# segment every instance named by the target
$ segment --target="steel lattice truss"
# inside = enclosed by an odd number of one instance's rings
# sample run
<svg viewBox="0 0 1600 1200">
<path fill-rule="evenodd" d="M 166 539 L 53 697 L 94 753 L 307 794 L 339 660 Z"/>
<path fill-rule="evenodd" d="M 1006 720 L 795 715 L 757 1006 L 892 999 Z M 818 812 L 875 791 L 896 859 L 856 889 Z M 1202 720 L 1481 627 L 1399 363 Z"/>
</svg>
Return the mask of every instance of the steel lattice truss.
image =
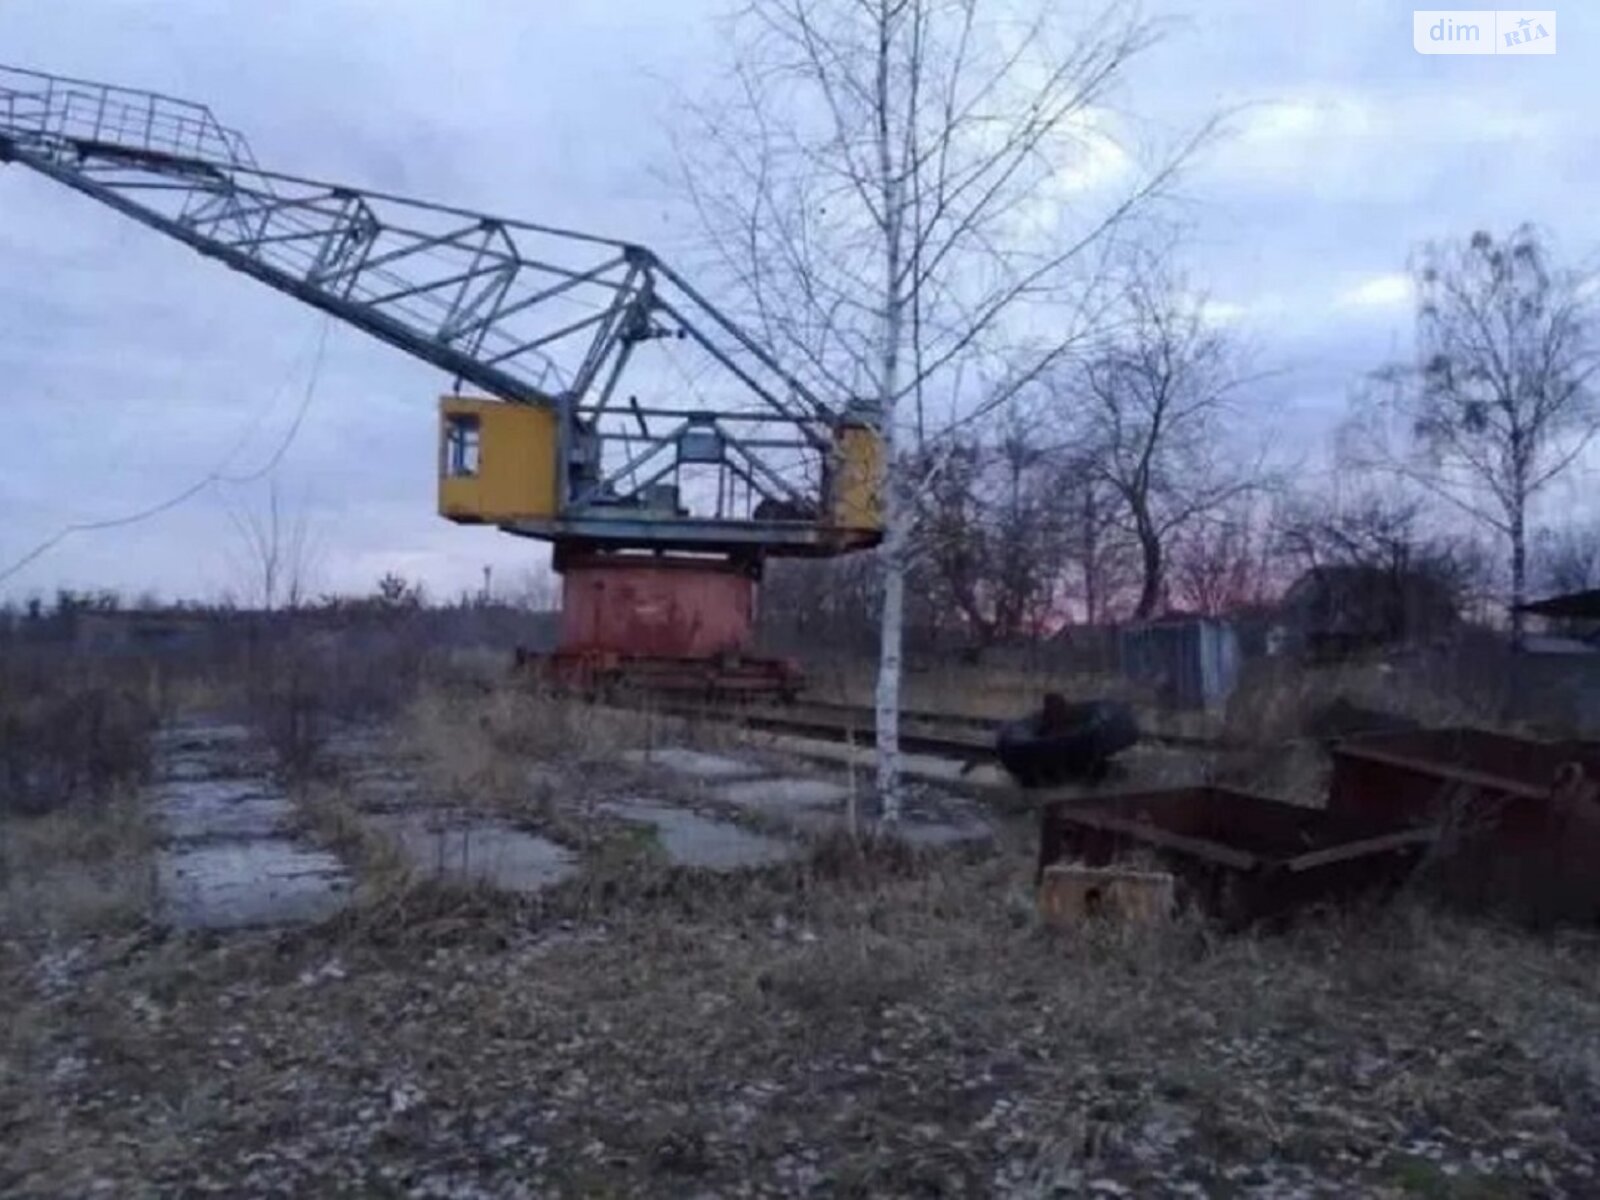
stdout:
<svg viewBox="0 0 1600 1200">
<path fill-rule="evenodd" d="M 221 126 L 207 107 L 150 93 L 0 67 L 0 160 L 21 163 L 375 336 L 506 402 L 556 406 L 562 415 L 562 520 L 517 532 L 626 543 L 821 552 L 829 539 L 797 514 L 816 514 L 822 467 L 839 414 L 817 398 L 650 250 L 630 243 L 262 170 L 242 135 Z M 645 500 L 662 481 L 678 485 L 672 513 L 651 512 Z"/>
</svg>

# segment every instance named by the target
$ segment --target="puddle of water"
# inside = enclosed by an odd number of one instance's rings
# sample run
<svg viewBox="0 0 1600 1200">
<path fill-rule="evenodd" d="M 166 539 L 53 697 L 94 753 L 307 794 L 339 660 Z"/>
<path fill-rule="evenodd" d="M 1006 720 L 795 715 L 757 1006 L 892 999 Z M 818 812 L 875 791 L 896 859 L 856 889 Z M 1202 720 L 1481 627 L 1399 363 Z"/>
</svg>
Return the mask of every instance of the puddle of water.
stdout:
<svg viewBox="0 0 1600 1200">
<path fill-rule="evenodd" d="M 768 865 L 797 857 L 800 849 L 792 843 L 746 830 L 732 823 L 704 817 L 684 809 L 643 799 L 632 799 L 598 805 L 597 811 L 633 823 L 649 825 L 654 828 L 663 850 L 673 865 L 714 870 L 734 870 Z"/>
<path fill-rule="evenodd" d="M 523 893 L 536 891 L 564 880 L 577 872 L 577 863 L 571 852 L 554 842 L 494 819 L 470 819 L 454 813 L 442 817 L 414 812 L 375 815 L 371 818 L 382 832 L 395 841 L 415 872 L 464 881 L 481 882 L 502 890 Z"/>
<path fill-rule="evenodd" d="M 245 840 L 210 842 L 165 848 L 157 856 L 157 876 L 162 908 L 168 921 L 180 929 L 227 929 L 321 920 L 336 913 L 345 902 L 349 881 L 339 860 L 331 854 L 302 847 L 281 836 Z"/>
<path fill-rule="evenodd" d="M 759 765 L 725 756 L 712 754 L 680 747 L 664 747 L 655 749 L 628 751 L 623 759 L 631 765 L 662 769 L 704 780 L 750 779 L 765 774 L 765 769 Z"/>
</svg>

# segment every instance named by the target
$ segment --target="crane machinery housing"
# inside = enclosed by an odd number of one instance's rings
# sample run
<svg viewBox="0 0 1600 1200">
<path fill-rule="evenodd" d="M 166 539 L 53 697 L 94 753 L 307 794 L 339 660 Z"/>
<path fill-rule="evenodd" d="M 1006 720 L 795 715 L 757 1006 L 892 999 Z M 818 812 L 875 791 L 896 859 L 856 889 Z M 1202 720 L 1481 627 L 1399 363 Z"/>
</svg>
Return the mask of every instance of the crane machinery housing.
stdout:
<svg viewBox="0 0 1600 1200">
<path fill-rule="evenodd" d="M 649 249 L 633 243 L 261 169 L 242 135 L 221 125 L 206 106 L 147 92 L 0 66 L 0 160 L 28 167 L 445 371 L 455 385 L 439 402 L 438 509 L 445 518 L 548 541 L 562 584 L 561 636 L 550 666 L 585 685 L 622 675 L 672 686 L 793 690 L 793 668 L 750 654 L 757 584 L 769 556 L 832 556 L 874 546 L 881 538 L 881 443 L 876 410 L 865 402 L 827 403 Z"/>
</svg>

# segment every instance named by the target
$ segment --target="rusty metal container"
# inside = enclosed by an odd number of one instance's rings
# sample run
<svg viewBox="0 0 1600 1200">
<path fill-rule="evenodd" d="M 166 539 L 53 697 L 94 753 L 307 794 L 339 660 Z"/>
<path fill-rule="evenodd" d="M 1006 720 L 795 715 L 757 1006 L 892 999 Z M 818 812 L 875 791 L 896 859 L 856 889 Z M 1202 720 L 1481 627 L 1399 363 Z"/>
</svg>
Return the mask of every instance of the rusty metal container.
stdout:
<svg viewBox="0 0 1600 1200">
<path fill-rule="evenodd" d="M 1450 900 L 1476 908 L 1496 908 L 1540 923 L 1553 920 L 1591 921 L 1600 916 L 1600 807 L 1595 803 L 1596 781 L 1600 781 L 1600 746 L 1587 742 L 1533 740 L 1470 727 L 1353 737 L 1334 745 L 1329 810 L 1342 817 L 1403 827 L 1432 826 L 1441 830 L 1441 848 L 1429 871 L 1437 891 Z"/>
<path fill-rule="evenodd" d="M 693 559 L 645 558 L 634 561 L 612 557 L 577 562 L 564 566 L 560 652 L 566 654 L 600 651 L 623 656 L 699 659 L 740 652 L 750 647 L 756 584 L 750 572 L 728 563 Z"/>
<path fill-rule="evenodd" d="M 1412 824 L 1434 821 L 1440 816 L 1452 791 L 1470 787 L 1486 797 L 1530 802 L 1512 807 L 1506 815 L 1519 820 L 1535 821 L 1564 764 L 1576 763 L 1592 778 L 1600 778 L 1600 747 L 1591 743 L 1538 741 L 1472 728 L 1449 728 L 1387 734 L 1356 735 L 1332 746 L 1334 768 L 1329 803 L 1330 811 L 1365 819 Z"/>
<path fill-rule="evenodd" d="M 1410 872 L 1435 835 L 1429 829 L 1397 829 L 1222 788 L 1198 787 L 1050 803 L 1042 809 L 1038 871 L 1041 884 L 1047 868 L 1060 861 L 1079 861 L 1091 866 L 1105 866 L 1132 858 L 1151 858 L 1178 877 L 1182 899 L 1236 927 L 1279 917 L 1307 904 L 1348 898 L 1365 891 L 1399 884 Z"/>
</svg>

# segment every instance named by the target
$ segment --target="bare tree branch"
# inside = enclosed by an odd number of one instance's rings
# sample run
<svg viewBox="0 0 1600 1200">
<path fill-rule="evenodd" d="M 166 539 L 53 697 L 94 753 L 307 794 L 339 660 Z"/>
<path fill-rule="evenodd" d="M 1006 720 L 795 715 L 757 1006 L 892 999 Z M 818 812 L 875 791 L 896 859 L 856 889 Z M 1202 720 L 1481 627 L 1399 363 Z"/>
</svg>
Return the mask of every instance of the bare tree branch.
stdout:
<svg viewBox="0 0 1600 1200">
<path fill-rule="evenodd" d="M 1415 368 L 1389 367 L 1375 374 L 1373 385 L 1358 401 L 1346 447 L 1353 460 L 1405 477 L 1506 539 L 1509 551 L 1513 637 L 1520 644 L 1528 573 L 1529 507 L 1550 484 L 1565 475 L 1600 434 L 1600 403 L 1592 387 L 1600 361 L 1590 276 L 1554 267 L 1540 233 L 1525 224 L 1501 239 L 1480 231 L 1465 241 L 1426 246 L 1412 267 L 1418 291 L 1418 361 Z"/>
<path fill-rule="evenodd" d="M 731 38 L 736 65 L 727 94 L 697 110 L 697 130 L 681 145 L 684 179 L 717 261 L 762 336 L 798 359 L 801 377 L 836 397 L 875 403 L 885 449 L 883 572 L 884 601 L 878 701 L 879 786 L 890 819 L 899 803 L 897 720 L 904 586 L 920 504 L 936 496 L 944 516 L 963 524 L 975 489 L 1020 517 L 1035 469 L 1025 454 L 997 492 L 986 478 L 994 448 L 970 435 L 1065 366 L 1097 334 L 1104 249 L 1116 233 L 1157 202 L 1216 127 L 1209 121 L 1151 166 L 1121 154 L 1117 184 L 1074 194 L 1066 172 L 1114 143 L 1104 104 L 1161 31 L 1131 4 L 1113 2 L 1077 31 L 1065 28 L 1060 5 L 1029 0 L 1024 21 L 1002 0 L 749 0 Z M 1037 608 L 1020 574 L 1026 556 L 1009 533 L 993 533 L 994 561 L 1020 573 L 1008 592 L 962 584 L 956 601 L 974 622 L 1013 628 Z M 979 559 L 984 548 L 951 545 L 933 552 Z M 929 403 L 948 410 L 936 421 Z"/>
</svg>

